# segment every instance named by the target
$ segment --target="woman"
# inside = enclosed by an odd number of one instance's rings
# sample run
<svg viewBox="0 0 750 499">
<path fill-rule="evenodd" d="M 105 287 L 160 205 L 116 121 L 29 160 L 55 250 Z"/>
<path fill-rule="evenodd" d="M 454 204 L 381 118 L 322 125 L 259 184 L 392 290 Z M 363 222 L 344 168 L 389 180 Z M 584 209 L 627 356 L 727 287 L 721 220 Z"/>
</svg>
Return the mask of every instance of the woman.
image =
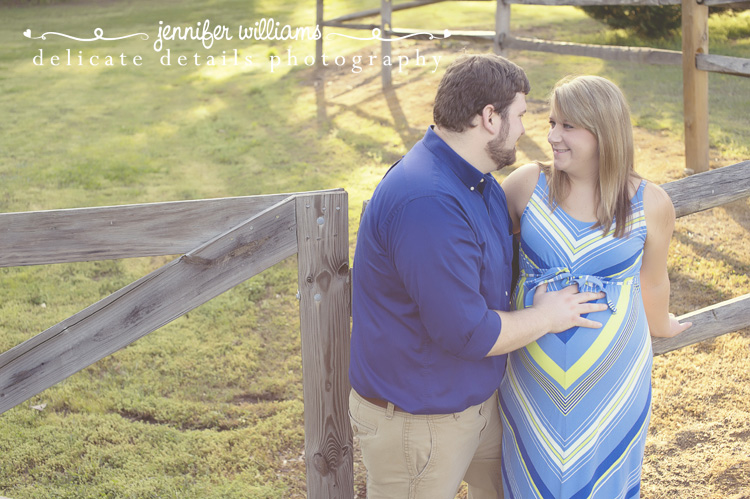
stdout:
<svg viewBox="0 0 750 499">
<path fill-rule="evenodd" d="M 531 163 L 514 171 L 503 183 L 515 232 L 520 232 L 520 278 L 516 295 L 516 308 L 532 306 L 535 288 L 541 285 L 553 290 L 577 283 L 580 291 L 604 291 L 609 309 L 588 316 L 604 325 L 598 330 L 575 328 L 556 334 L 549 334 L 509 355 L 507 372 L 501 384 L 501 409 L 504 422 L 503 447 L 503 478 L 506 499 L 594 497 L 607 499 L 639 497 L 641 468 L 650 413 L 652 356 L 650 336 L 674 336 L 691 325 L 681 324 L 668 312 L 669 296 L 667 253 L 675 218 L 670 198 L 661 188 L 642 179 L 634 172 L 632 131 L 628 107 L 620 90 L 610 81 L 593 75 L 559 81 L 550 98 L 550 128 L 548 138 L 555 158 L 551 167 Z"/>
</svg>

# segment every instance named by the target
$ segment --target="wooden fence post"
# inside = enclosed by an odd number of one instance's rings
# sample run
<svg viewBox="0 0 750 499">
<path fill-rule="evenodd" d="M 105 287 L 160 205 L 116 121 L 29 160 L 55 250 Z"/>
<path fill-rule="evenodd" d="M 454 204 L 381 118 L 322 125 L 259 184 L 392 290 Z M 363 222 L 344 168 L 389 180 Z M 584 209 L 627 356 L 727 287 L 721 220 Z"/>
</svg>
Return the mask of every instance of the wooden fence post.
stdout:
<svg viewBox="0 0 750 499">
<path fill-rule="evenodd" d="M 392 56 L 391 47 L 391 42 L 384 39 L 390 38 L 390 35 L 386 35 L 392 28 L 392 0 L 381 0 L 381 35 L 384 40 L 381 42 L 381 62 L 384 61 L 387 56 L 390 60 Z M 392 85 L 392 75 L 391 66 L 389 65 L 381 64 L 381 75 L 383 88 L 390 88 Z"/>
<path fill-rule="evenodd" d="M 685 161 L 686 173 L 695 173 L 707 171 L 709 167 L 708 101 L 708 72 L 697 69 L 696 64 L 696 54 L 708 54 L 708 6 L 703 4 L 702 0 L 682 0 L 682 37 L 683 81 Z"/>
<path fill-rule="evenodd" d="M 315 63 L 317 68 L 323 68 L 322 59 L 323 50 L 324 10 L 324 0 L 317 0 L 316 5 L 316 23 L 320 30 L 321 35 L 319 39 L 316 40 L 316 52 Z"/>
<path fill-rule="evenodd" d="M 347 192 L 343 191 L 334 193 L 298 196 L 296 205 L 297 225 L 299 290 L 305 417 L 305 449 L 308 497 L 314 499 L 353 498 L 353 461 L 351 428 L 348 417 L 348 396 L 350 388 L 348 377 L 350 333 L 350 305 L 348 251 L 348 209 Z"/>
<path fill-rule="evenodd" d="M 510 25 L 511 5 L 503 0 L 497 0 L 495 24 L 495 38 L 493 46 L 494 52 L 499 55 L 503 56 L 507 56 L 507 41 L 510 35 Z"/>
</svg>

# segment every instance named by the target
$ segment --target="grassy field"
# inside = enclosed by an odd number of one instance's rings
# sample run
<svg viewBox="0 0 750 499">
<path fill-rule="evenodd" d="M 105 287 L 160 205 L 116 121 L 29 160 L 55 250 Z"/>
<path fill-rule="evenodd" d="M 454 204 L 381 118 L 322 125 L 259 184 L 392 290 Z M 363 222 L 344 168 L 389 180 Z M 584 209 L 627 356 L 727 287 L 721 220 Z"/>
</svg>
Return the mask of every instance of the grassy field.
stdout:
<svg viewBox="0 0 750 499">
<path fill-rule="evenodd" d="M 354 56 L 379 55 L 378 44 L 335 36 L 324 44 L 330 62 L 341 56 L 346 62 L 315 73 L 304 61 L 315 53 L 312 41 L 239 40 L 236 29 L 268 17 L 291 27 L 314 26 L 315 2 L 218 0 L 212 2 L 123 0 L 95 3 L 71 1 L 56 5 L 0 6 L 0 213 L 287 192 L 343 187 L 349 194 L 352 255 L 360 208 L 388 166 L 420 138 L 430 123 L 434 89 L 447 64 L 462 52 L 489 51 L 489 47 L 450 40 L 394 43 L 394 55 L 440 57 L 439 64 L 411 65 L 394 74 L 395 89 L 382 92 L 378 62 L 355 71 Z M 0 494 L 14 498 L 274 498 L 304 496 L 302 376 L 296 284 L 296 262 L 291 258 L 0 416 Z M 644 497 L 750 498 L 750 334 L 745 331 L 656 358 L 654 372 L 654 409 L 644 469 Z M 545 96 L 555 81 L 569 72 L 607 76 L 621 86 L 632 104 L 640 172 L 658 184 L 683 176 L 681 69 L 516 51 L 509 56 L 526 69 L 532 82 L 526 135 L 519 144 L 519 162 L 547 158 Z M 0 351 L 7 350 L 172 259 L 161 257 L 21 268 L 0 269 Z M 678 220 L 670 258 L 674 311 L 679 314 L 750 292 L 750 203 L 744 201 Z M 711 159 L 713 168 L 750 158 L 750 79 L 711 74 Z M 626 33 L 608 31 L 577 9 L 513 6 L 513 30 L 519 34 L 590 43 L 645 44 Z M 394 14 L 394 26 L 442 29 L 492 29 L 494 16 L 492 2 L 460 2 Z M 714 15 L 711 20 L 711 52 L 750 58 L 750 15 Z M 153 46 L 160 22 L 189 27 L 206 20 L 233 29 L 233 40 L 218 40 L 207 50 L 198 39 L 166 41 L 160 53 Z M 46 40 L 28 39 L 49 31 L 90 39 L 98 27 L 107 38 L 147 32 L 151 39 L 81 42 L 50 34 Z M 328 0 L 326 18 L 372 6 L 364 0 Z M 113 66 L 89 65 L 91 56 L 112 57 Z M 52 66 L 52 55 L 66 59 L 70 49 L 73 65 Z M 679 48 L 679 39 L 653 41 L 660 47 Z M 208 65 L 208 56 L 229 58 L 230 64 Z M 363 471 L 356 462 L 356 489 L 363 490 Z M 338 31 L 362 38 L 370 33 Z M 161 62 L 170 48 L 170 66 Z M 231 63 L 236 48 L 240 64 Z"/>
</svg>

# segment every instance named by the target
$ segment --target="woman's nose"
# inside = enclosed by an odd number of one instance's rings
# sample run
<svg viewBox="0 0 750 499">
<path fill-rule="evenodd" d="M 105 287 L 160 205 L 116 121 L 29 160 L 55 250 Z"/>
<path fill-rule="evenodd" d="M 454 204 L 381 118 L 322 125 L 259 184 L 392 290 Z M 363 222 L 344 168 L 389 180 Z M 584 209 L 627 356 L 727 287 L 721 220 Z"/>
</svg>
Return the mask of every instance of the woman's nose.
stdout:
<svg viewBox="0 0 750 499">
<path fill-rule="evenodd" d="M 556 143 L 559 142 L 559 134 L 556 130 L 557 127 L 552 127 L 554 128 L 550 128 L 550 130 L 548 134 L 548 142 L 552 144 L 552 143 Z"/>
</svg>

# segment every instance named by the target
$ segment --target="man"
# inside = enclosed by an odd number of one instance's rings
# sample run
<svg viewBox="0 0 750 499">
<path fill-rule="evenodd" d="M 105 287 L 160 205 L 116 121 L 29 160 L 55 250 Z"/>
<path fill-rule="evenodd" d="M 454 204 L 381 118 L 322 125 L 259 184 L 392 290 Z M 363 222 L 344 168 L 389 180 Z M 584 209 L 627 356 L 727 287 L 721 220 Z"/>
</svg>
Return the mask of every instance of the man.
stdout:
<svg viewBox="0 0 750 499">
<path fill-rule="evenodd" d="M 350 376 L 351 382 L 350 417 L 354 434 L 360 441 L 364 464 L 368 471 L 367 498 L 453 498 L 463 478 L 467 482 L 471 498 L 502 498 L 500 458 L 502 430 L 496 392 L 505 369 L 505 353 L 525 345 L 550 332 L 558 332 L 574 326 L 601 327 L 580 315 L 605 309 L 607 305 L 587 303 L 604 295 L 578 292 L 575 286 L 549 293 L 538 291 L 532 308 L 510 312 L 513 247 L 510 221 L 504 194 L 491 172 L 515 162 L 515 143 L 525 131 L 522 122 L 530 83 L 522 69 L 506 59 L 493 55 L 463 56 L 450 66 L 439 85 L 434 105 L 434 126 L 387 174 L 376 189 L 363 216 L 358 236 L 353 273 L 353 321 Z"/>
</svg>

